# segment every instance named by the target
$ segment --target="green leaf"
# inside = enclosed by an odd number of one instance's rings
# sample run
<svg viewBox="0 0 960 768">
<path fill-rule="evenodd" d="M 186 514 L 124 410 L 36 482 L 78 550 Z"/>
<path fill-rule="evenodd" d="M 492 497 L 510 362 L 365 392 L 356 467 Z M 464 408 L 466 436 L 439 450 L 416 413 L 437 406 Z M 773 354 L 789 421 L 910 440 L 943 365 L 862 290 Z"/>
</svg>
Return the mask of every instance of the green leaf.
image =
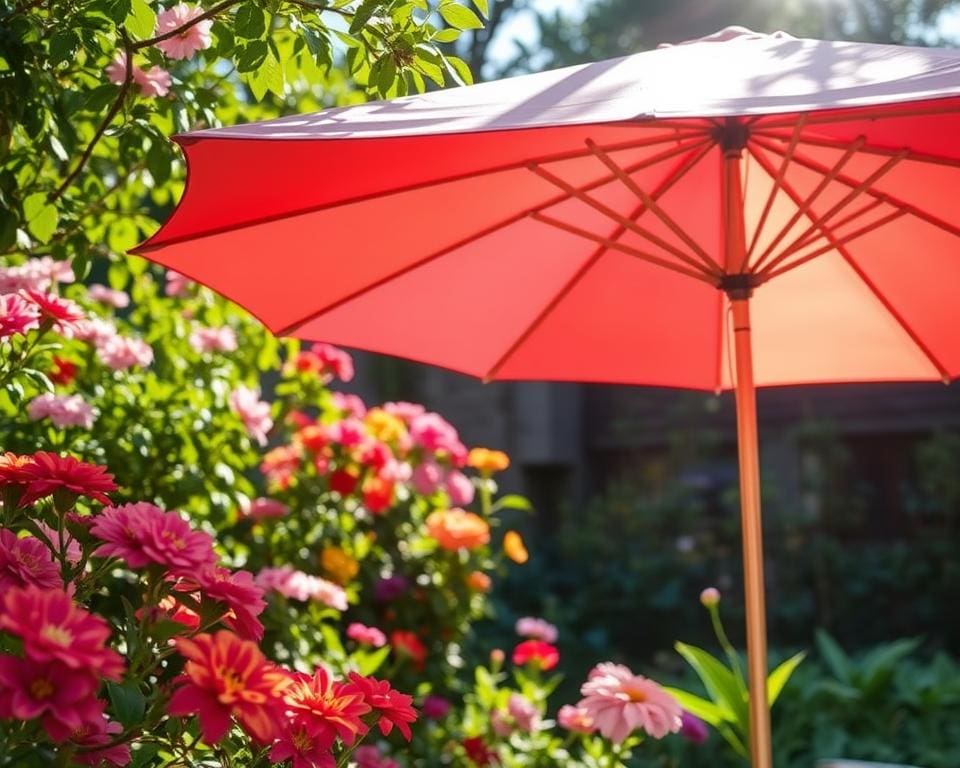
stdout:
<svg viewBox="0 0 960 768">
<path fill-rule="evenodd" d="M 473 3 L 485 18 L 489 18 L 489 5 L 488 0 L 473 0 Z"/>
<path fill-rule="evenodd" d="M 106 684 L 114 715 L 119 722 L 127 727 L 137 724 L 142 720 L 145 711 L 146 703 L 145 697 L 136 685 L 129 683 L 121 685 L 108 680 Z"/>
<path fill-rule="evenodd" d="M 349 28 L 350 34 L 356 34 L 361 31 L 381 4 L 382 0 L 364 0 L 357 9 Z"/>
<path fill-rule="evenodd" d="M 46 193 L 39 192 L 30 195 L 23 200 L 23 211 L 28 231 L 40 241 L 44 243 L 48 242 L 56 229 L 59 219 L 59 214 L 57 208 L 49 203 Z"/>
<path fill-rule="evenodd" d="M 102 5 L 102 9 L 107 16 L 118 25 L 123 24 L 131 9 L 131 0 L 107 0 Z"/>
<path fill-rule="evenodd" d="M 460 30 L 479 29 L 484 26 L 482 21 L 473 11 L 466 7 L 458 4 L 453 3 L 446 5 L 441 5 L 438 10 L 445 22 L 450 26 Z"/>
<path fill-rule="evenodd" d="M 850 684 L 850 662 L 849 658 L 839 645 L 832 638 L 825 630 L 817 629 L 815 639 L 819 652 L 835 677 L 844 683 Z"/>
<path fill-rule="evenodd" d="M 388 645 L 368 654 L 365 654 L 357 659 L 357 670 L 361 675 L 366 676 L 374 674 L 382 665 L 387 658 L 391 650 L 390 646 Z"/>
<path fill-rule="evenodd" d="M 234 30 L 237 35 L 249 39 L 260 39 L 266 31 L 267 25 L 267 16 L 263 9 L 255 2 L 251 1 L 242 3 L 238 8 L 235 18 Z"/>
<path fill-rule="evenodd" d="M 705 650 L 679 642 L 674 645 L 676 650 L 690 665 L 700 678 L 714 702 L 724 711 L 727 719 L 740 725 L 745 733 L 748 726 L 747 700 L 734 675 L 728 668 Z"/>
<path fill-rule="evenodd" d="M 726 719 L 723 710 L 714 703 L 696 695 L 679 689 L 668 687 L 664 689 L 672 695 L 685 710 L 715 727 L 719 727 Z"/>
<path fill-rule="evenodd" d="M 153 35 L 156 24 L 156 13 L 145 0 L 131 0 L 130 5 L 130 12 L 126 18 L 125 22 L 125 26 L 128 32 L 135 38 L 141 40 L 150 38 Z"/>
<path fill-rule="evenodd" d="M 448 43 L 455 42 L 461 36 L 462 31 L 455 28 L 449 27 L 437 31 L 431 38 L 432 42 L 439 43 Z"/>
<path fill-rule="evenodd" d="M 258 69 L 263 63 L 267 57 L 268 53 L 268 48 L 266 42 L 262 40 L 256 40 L 251 42 L 239 49 L 239 54 L 236 59 L 237 71 L 241 73 L 249 73 Z"/>
<path fill-rule="evenodd" d="M 531 503 L 526 497 L 516 494 L 508 494 L 497 500 L 493 505 L 493 511 L 499 511 L 505 509 L 509 509 L 521 511 L 532 511 L 533 507 Z"/>
<path fill-rule="evenodd" d="M 444 57 L 448 69 L 454 74 L 455 78 L 459 80 L 462 85 L 470 85 L 474 82 L 472 73 L 468 65 L 465 61 L 458 57 L 450 55 Z"/>
<path fill-rule="evenodd" d="M 343 658 L 346 654 L 340 637 L 336 629 L 331 625 L 323 622 L 320 626 L 320 630 L 324 641 L 324 645 L 327 651 L 336 658 Z"/>
<path fill-rule="evenodd" d="M 767 680 L 767 694 L 769 706 L 772 707 L 795 670 L 806 657 L 806 652 L 800 652 L 783 662 L 770 673 Z"/>
<path fill-rule="evenodd" d="M 50 39 L 49 46 L 50 63 L 54 66 L 72 59 L 80 43 L 80 39 L 76 32 L 72 30 L 62 30 L 53 34 Z"/>
</svg>

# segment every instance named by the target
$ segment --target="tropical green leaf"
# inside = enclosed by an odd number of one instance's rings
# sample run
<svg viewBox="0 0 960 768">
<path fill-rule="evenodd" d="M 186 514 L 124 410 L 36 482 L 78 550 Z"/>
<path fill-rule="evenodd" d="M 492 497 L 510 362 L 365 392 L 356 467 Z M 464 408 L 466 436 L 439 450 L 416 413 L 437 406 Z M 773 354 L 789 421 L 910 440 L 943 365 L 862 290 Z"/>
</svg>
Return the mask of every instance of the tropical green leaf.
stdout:
<svg viewBox="0 0 960 768">
<path fill-rule="evenodd" d="M 834 675 L 843 683 L 849 683 L 851 679 L 851 669 L 849 657 L 825 630 L 817 629 L 815 636 L 815 641 L 820 654 Z"/>
<path fill-rule="evenodd" d="M 784 687 L 789 680 L 795 670 L 806 657 L 806 652 L 801 652 L 786 660 L 776 667 L 769 675 L 767 681 L 767 694 L 769 707 L 772 707 L 777 700 Z"/>
<path fill-rule="evenodd" d="M 711 654 L 699 648 L 679 642 L 674 645 L 676 650 L 690 665 L 700 678 L 714 702 L 725 714 L 728 721 L 741 724 L 745 730 L 748 722 L 747 700 L 732 672 Z"/>
<path fill-rule="evenodd" d="M 441 5 L 438 10 L 445 22 L 452 27 L 461 30 L 479 29 L 484 26 L 482 21 L 475 12 L 464 6 L 453 3 Z"/>
<path fill-rule="evenodd" d="M 682 708 L 713 726 L 718 727 L 728 719 L 724 710 L 712 702 L 694 694 L 676 688 L 666 687 L 665 690 L 676 698 Z"/>
</svg>

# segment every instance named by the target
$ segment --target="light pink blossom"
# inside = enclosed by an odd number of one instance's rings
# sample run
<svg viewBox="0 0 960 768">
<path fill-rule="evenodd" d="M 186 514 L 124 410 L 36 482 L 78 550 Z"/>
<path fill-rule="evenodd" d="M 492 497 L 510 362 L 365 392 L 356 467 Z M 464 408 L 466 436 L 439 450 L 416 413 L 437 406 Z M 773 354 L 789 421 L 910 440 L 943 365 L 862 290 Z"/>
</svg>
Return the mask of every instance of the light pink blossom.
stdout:
<svg viewBox="0 0 960 768">
<path fill-rule="evenodd" d="M 47 418 L 58 428 L 77 426 L 86 429 L 91 429 L 96 418 L 91 406 L 79 394 L 71 395 L 57 395 L 47 392 L 36 397 L 27 406 L 27 412 L 29 419 L 35 421 Z"/>
<path fill-rule="evenodd" d="M 402 401 L 396 402 L 387 402 L 382 407 L 383 410 L 409 424 L 414 418 L 425 413 L 426 409 L 423 405 Z"/>
<path fill-rule="evenodd" d="M 260 445 L 265 445 L 267 441 L 267 435 L 273 426 L 273 421 L 270 415 L 271 408 L 269 402 L 259 400 L 259 391 L 243 386 L 239 386 L 230 393 L 229 400 L 231 409 L 239 416 L 251 437 L 255 439 Z"/>
<path fill-rule="evenodd" d="M 513 719 L 516 726 L 519 730 L 529 733 L 539 730 L 541 722 L 540 718 L 540 714 L 536 706 L 528 699 L 524 696 L 518 693 L 512 693 L 508 702 L 508 712 Z"/>
<path fill-rule="evenodd" d="M 465 506 L 473 502 L 475 490 L 472 481 L 465 475 L 458 471 L 451 471 L 447 476 L 445 482 L 446 491 L 450 498 L 452 504 L 459 506 Z"/>
<path fill-rule="evenodd" d="M 0 339 L 16 335 L 25 335 L 28 330 L 36 329 L 39 325 L 39 312 L 35 306 L 16 294 L 10 294 L 0 295 Z"/>
<path fill-rule="evenodd" d="M 370 627 L 357 622 L 349 624 L 346 631 L 347 637 L 363 645 L 368 645 L 378 648 L 382 647 L 386 644 L 387 639 L 384 633 L 376 627 Z"/>
<path fill-rule="evenodd" d="M 61 586 L 60 573 L 49 548 L 40 540 L 32 536 L 18 537 L 12 530 L 0 528 L 0 595 L 6 594 L 15 587 L 25 587 L 33 585 L 44 588 L 55 588 Z"/>
<path fill-rule="evenodd" d="M 357 418 L 362 418 L 366 415 L 367 409 L 363 401 L 358 395 L 340 392 L 331 392 L 331 397 L 333 404 L 336 409 L 345 413 L 345 415 Z"/>
<path fill-rule="evenodd" d="M 266 591 L 275 591 L 291 599 L 303 601 L 313 600 L 344 612 L 348 606 L 346 593 L 339 585 L 294 569 L 288 565 L 278 567 L 263 568 L 257 575 L 255 580 L 258 585 Z"/>
<path fill-rule="evenodd" d="M 211 30 L 213 22 L 209 19 L 204 19 L 190 26 L 174 36 L 156 43 L 156 47 L 162 51 L 168 58 L 181 60 L 191 58 L 195 52 L 210 47 L 212 43 Z M 160 36 L 178 29 L 204 13 L 200 6 L 192 6 L 182 3 L 171 8 L 160 12 L 157 17 L 155 36 Z"/>
<path fill-rule="evenodd" d="M 115 290 L 101 284 L 91 284 L 88 288 L 88 294 L 91 299 L 109 306 L 120 309 L 125 308 L 130 305 L 130 297 L 126 292 L 119 290 Z"/>
<path fill-rule="evenodd" d="M 172 85 L 172 77 L 168 71 L 158 66 L 153 66 L 146 70 L 142 70 L 134 76 L 134 80 L 140 91 L 141 95 L 148 97 L 163 97 L 168 94 Z"/>
<path fill-rule="evenodd" d="M 557 719 L 560 726 L 572 732 L 583 734 L 592 734 L 596 729 L 593 719 L 589 712 L 585 708 L 568 705 L 563 705 L 558 712 Z"/>
<path fill-rule="evenodd" d="M 366 432 L 364 423 L 354 418 L 348 418 L 334 423 L 329 426 L 327 433 L 332 442 L 338 443 L 344 447 L 354 447 L 360 445 L 366 438 Z"/>
<path fill-rule="evenodd" d="M 290 511 L 287 505 L 277 500 L 264 497 L 260 497 L 241 505 L 239 512 L 240 517 L 244 519 L 259 520 L 267 518 L 273 518 L 286 516 Z"/>
<path fill-rule="evenodd" d="M 69 262 L 54 259 L 48 256 L 31 259 L 18 266 L 0 267 L 0 293 L 11 293 L 21 290 L 47 291 L 54 282 L 61 283 L 71 283 L 75 281 L 75 276 Z"/>
<path fill-rule="evenodd" d="M 166 296 L 171 297 L 181 297 L 193 282 L 188 278 L 180 273 L 170 269 L 166 269 L 166 278 L 164 291 Z"/>
<path fill-rule="evenodd" d="M 416 466 L 412 471 L 410 482 L 417 493 L 426 496 L 430 496 L 438 490 L 441 484 L 443 477 L 441 468 L 433 460 L 428 460 Z"/>
<path fill-rule="evenodd" d="M 114 370 L 125 370 L 134 366 L 147 367 L 153 362 L 153 351 L 150 345 L 138 339 L 116 335 L 97 345 L 98 356 L 103 363 Z"/>
<path fill-rule="evenodd" d="M 97 317 L 91 317 L 78 322 L 75 327 L 71 335 L 78 340 L 93 344 L 98 347 L 104 344 L 117 335 L 117 329 L 112 323 L 104 319 Z"/>
<path fill-rule="evenodd" d="M 67 562 L 76 565 L 82 558 L 82 551 L 79 542 L 65 530 L 63 543 Z M 59 535 L 57 531 L 42 521 L 36 519 L 35 524 L 45 536 L 47 540 L 55 549 L 59 549 Z"/>
<path fill-rule="evenodd" d="M 231 327 L 223 326 L 219 328 L 198 327 L 192 332 L 189 338 L 189 344 L 199 353 L 211 352 L 231 352 L 237 350 L 237 341 L 235 333 Z"/>
<path fill-rule="evenodd" d="M 594 721 L 597 728 L 603 736 L 621 744 L 634 730 L 641 729 L 654 738 L 661 739 L 669 733 L 677 733 L 681 727 L 682 708 L 674 698 L 653 681 L 633 673 L 626 666 L 610 663 L 601 663 L 591 671 L 581 690 L 584 697 L 578 704 Z"/>
<path fill-rule="evenodd" d="M 516 622 L 515 629 L 517 636 L 539 640 L 543 642 L 552 644 L 557 642 L 558 636 L 558 630 L 554 625 L 540 618 L 528 617 L 522 617 Z"/>
</svg>

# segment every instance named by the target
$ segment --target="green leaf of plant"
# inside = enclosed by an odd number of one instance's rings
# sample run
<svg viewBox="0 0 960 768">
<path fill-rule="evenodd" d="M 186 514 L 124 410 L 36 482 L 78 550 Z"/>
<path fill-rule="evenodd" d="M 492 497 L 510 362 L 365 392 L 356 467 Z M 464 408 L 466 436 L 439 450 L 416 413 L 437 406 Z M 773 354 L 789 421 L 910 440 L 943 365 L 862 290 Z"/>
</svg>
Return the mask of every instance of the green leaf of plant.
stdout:
<svg viewBox="0 0 960 768">
<path fill-rule="evenodd" d="M 482 21 L 473 11 L 466 7 L 458 4 L 451 3 L 447 5 L 441 5 L 438 10 L 441 16 L 448 25 L 461 30 L 478 29 L 484 26 Z"/>
<path fill-rule="evenodd" d="M 747 701 L 733 673 L 717 659 L 707 652 L 699 648 L 678 642 L 674 645 L 676 650 L 690 665 L 700 678 L 714 702 L 728 715 L 727 719 L 739 725 L 744 733 L 748 726 Z"/>
<path fill-rule="evenodd" d="M 687 711 L 715 727 L 719 727 L 727 719 L 723 710 L 714 703 L 694 694 L 675 688 L 668 687 L 664 689 L 676 698 L 679 704 Z"/>
<path fill-rule="evenodd" d="M 473 3 L 484 17 L 489 18 L 489 5 L 488 0 L 473 0 Z"/>
<path fill-rule="evenodd" d="M 806 652 L 801 652 L 783 662 L 769 674 L 767 681 L 767 693 L 769 706 L 772 707 L 795 670 L 806 657 Z"/>
<path fill-rule="evenodd" d="M 821 655 L 835 677 L 845 684 L 850 684 L 850 661 L 848 656 L 826 631 L 818 629 L 815 636 L 815 642 Z"/>
<path fill-rule="evenodd" d="M 121 724 L 128 727 L 138 723 L 142 720 L 145 711 L 146 701 L 144 696 L 137 686 L 129 683 L 121 685 L 107 680 L 107 688 L 114 715 Z"/>
<path fill-rule="evenodd" d="M 432 42 L 439 43 L 448 43 L 455 42 L 461 36 L 462 32 L 461 30 L 451 27 L 447 27 L 436 32 L 431 38 Z"/>
<path fill-rule="evenodd" d="M 130 11 L 125 20 L 125 26 L 128 32 L 136 39 L 147 39 L 152 36 L 156 23 L 156 13 L 145 0 L 131 0 L 130 5 Z"/>
<path fill-rule="evenodd" d="M 460 82 L 463 85 L 469 85 L 473 84 L 473 76 L 468 64 L 460 58 L 452 55 L 444 57 L 448 68 Z"/>
<path fill-rule="evenodd" d="M 237 35 L 249 39 L 260 39 L 266 31 L 266 15 L 263 9 L 253 0 L 243 3 L 238 7 L 235 18 L 234 30 Z"/>
<path fill-rule="evenodd" d="M 23 200 L 23 209 L 28 231 L 40 241 L 44 243 L 48 242 L 56 229 L 59 219 L 59 214 L 57 208 L 49 203 L 46 193 L 39 192 L 30 195 Z"/>
<path fill-rule="evenodd" d="M 364 676 L 373 675 L 382 665 L 387 658 L 391 650 L 389 645 L 378 649 L 372 653 L 366 654 L 358 658 L 357 663 L 357 669 L 360 674 Z"/>
<path fill-rule="evenodd" d="M 531 503 L 526 497 L 516 494 L 508 494 L 497 500 L 493 505 L 493 510 L 498 511 L 504 509 L 509 509 L 521 511 L 532 511 L 533 507 Z"/>
<path fill-rule="evenodd" d="M 351 22 L 349 29 L 350 33 L 355 34 L 359 33 L 370 19 L 381 3 L 381 0 L 364 0 L 357 9 Z"/>
</svg>

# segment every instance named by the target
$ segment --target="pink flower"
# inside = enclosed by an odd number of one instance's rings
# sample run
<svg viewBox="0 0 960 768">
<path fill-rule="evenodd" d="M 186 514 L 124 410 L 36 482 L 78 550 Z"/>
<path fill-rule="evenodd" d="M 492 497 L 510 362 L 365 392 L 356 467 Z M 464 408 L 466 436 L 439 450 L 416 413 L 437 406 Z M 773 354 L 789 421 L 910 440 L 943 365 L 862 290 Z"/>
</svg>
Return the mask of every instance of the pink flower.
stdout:
<svg viewBox="0 0 960 768">
<path fill-rule="evenodd" d="M 336 761 L 331 751 L 337 735 L 331 732 L 312 733 L 305 723 L 291 723 L 283 730 L 279 738 L 274 744 L 269 754 L 270 761 L 275 764 L 291 761 L 292 768 L 336 768 Z"/>
<path fill-rule="evenodd" d="M 560 656 L 557 648 L 550 644 L 539 640 L 527 640 L 517 645 L 512 654 L 512 662 L 518 666 L 530 664 L 543 671 L 548 671 L 557 666 Z"/>
<path fill-rule="evenodd" d="M 426 410 L 423 405 L 402 401 L 397 402 L 387 402 L 382 406 L 383 410 L 409 424 L 414 418 L 424 414 Z"/>
<path fill-rule="evenodd" d="M 451 503 L 457 506 L 463 506 L 468 505 L 473 501 L 475 490 L 472 481 L 465 475 L 458 471 L 452 471 L 446 477 L 445 484 Z"/>
<path fill-rule="evenodd" d="M 583 734 L 590 734 L 596 731 L 592 716 L 589 713 L 585 708 L 568 705 L 563 705 L 558 712 L 557 719 L 560 726 L 572 732 Z"/>
<path fill-rule="evenodd" d="M 214 352 L 231 352 L 237 350 L 237 341 L 235 333 L 231 327 L 223 326 L 219 328 L 199 327 L 194 329 L 189 338 L 190 345 L 199 353 Z"/>
<path fill-rule="evenodd" d="M 94 344 L 98 348 L 117 335 L 116 327 L 108 321 L 101 318 L 94 317 L 83 320 L 77 323 L 72 333 L 72 337 L 82 341 Z"/>
<path fill-rule="evenodd" d="M 26 289 L 21 292 L 38 310 L 42 319 L 52 321 L 54 327 L 59 333 L 68 334 L 75 330 L 78 322 L 83 320 L 85 316 L 82 309 L 74 302 L 56 295 L 30 289 Z"/>
<path fill-rule="evenodd" d="M 354 368 L 351 356 L 345 351 L 326 343 L 316 343 L 311 346 L 311 351 L 320 361 L 324 370 L 330 372 L 335 377 L 344 382 L 348 382 L 354 377 Z"/>
<path fill-rule="evenodd" d="M 76 565 L 82 558 L 82 550 L 78 541 L 65 530 L 64 533 L 64 541 L 65 555 L 67 562 Z M 35 524 L 46 537 L 54 549 L 59 548 L 59 536 L 57 531 L 42 521 L 34 520 Z"/>
<path fill-rule="evenodd" d="M 141 95 L 148 97 L 163 97 L 168 94 L 172 85 L 172 77 L 168 71 L 158 66 L 154 66 L 147 70 L 141 70 L 134 73 L 134 81 L 138 85 Z"/>
<path fill-rule="evenodd" d="M 367 409 L 362 399 L 358 395 L 339 392 L 331 392 L 331 400 L 335 408 L 343 413 L 347 416 L 351 416 L 357 418 L 362 418 L 366 415 Z"/>
<path fill-rule="evenodd" d="M 24 300 L 20 295 L 12 294 L 0 295 L 0 340 L 14 335 L 25 335 L 28 330 L 36 329 L 39 325 L 39 312 L 36 306 Z"/>
<path fill-rule="evenodd" d="M 540 726 L 540 714 L 536 706 L 528 699 L 524 696 L 518 693 L 511 693 L 508 703 L 508 711 L 519 730 L 529 733 L 539 730 Z"/>
<path fill-rule="evenodd" d="M 69 262 L 56 260 L 48 256 L 30 259 L 18 266 L 0 267 L 0 294 L 11 293 L 24 289 L 29 289 L 39 291 L 46 291 L 54 282 L 63 283 L 71 283 L 75 281 L 75 276 Z"/>
<path fill-rule="evenodd" d="M 90 429 L 96 419 L 92 407 L 86 403 L 81 395 L 57 395 L 46 392 L 31 400 L 27 407 L 27 414 L 30 420 L 35 421 L 47 418 L 58 428 L 62 428 L 74 426 Z"/>
<path fill-rule="evenodd" d="M 270 415 L 270 404 L 259 399 L 259 391 L 242 386 L 239 386 L 230 393 L 229 400 L 231 409 L 240 417 L 251 437 L 255 439 L 261 446 L 267 444 L 267 434 L 273 426 L 273 421 Z"/>
<path fill-rule="evenodd" d="M 290 511 L 288 506 L 277 500 L 264 497 L 260 497 L 241 506 L 240 511 L 240 517 L 246 519 L 259 520 L 267 518 L 273 518 L 286 516 Z"/>
<path fill-rule="evenodd" d="M 400 768 L 399 763 L 383 755 L 377 746 L 371 745 L 364 745 L 357 748 L 353 756 L 356 761 L 357 768 Z"/>
<path fill-rule="evenodd" d="M 438 490 L 442 481 L 442 471 L 438 464 L 432 460 L 428 460 L 418 465 L 413 469 L 411 477 L 411 484 L 417 493 L 426 496 L 430 496 Z"/>
<path fill-rule="evenodd" d="M 366 432 L 364 423 L 354 418 L 347 418 L 330 425 L 327 431 L 327 435 L 332 442 L 338 443 L 344 447 L 355 447 L 361 444 L 366 437 Z"/>
<path fill-rule="evenodd" d="M 275 591 L 289 598 L 302 601 L 313 600 L 340 611 L 347 611 L 348 604 L 346 592 L 337 584 L 292 568 L 289 564 L 275 568 L 264 568 L 257 575 L 255 581 L 262 589 Z"/>
<path fill-rule="evenodd" d="M 460 440 L 456 429 L 438 414 L 431 412 L 427 412 L 412 418 L 409 427 L 410 436 L 414 444 L 427 451 L 449 458 L 457 466 L 463 466 L 466 462 L 468 452 Z"/>
<path fill-rule="evenodd" d="M 253 575 L 249 572 L 241 570 L 231 572 L 226 568 L 213 566 L 204 568 L 195 575 L 187 575 L 176 589 L 191 592 L 198 590 L 203 598 L 223 603 L 228 611 L 224 619 L 224 623 L 242 637 L 259 641 L 263 636 L 264 631 L 262 623 L 257 618 L 267 605 L 263 599 L 264 589 L 254 581 Z"/>
<path fill-rule="evenodd" d="M 682 709 L 674 698 L 653 681 L 632 673 L 626 666 L 610 663 L 601 663 L 591 670 L 587 682 L 580 688 L 584 698 L 578 704 L 594 721 L 597 728 L 603 736 L 621 744 L 638 727 L 654 738 L 661 739 L 669 733 L 679 732 L 681 725 Z"/>
<path fill-rule="evenodd" d="M 382 631 L 374 627 L 370 627 L 360 623 L 354 622 L 347 627 L 346 633 L 348 637 L 362 645 L 367 645 L 379 648 L 384 646 L 387 641 L 386 637 Z"/>
<path fill-rule="evenodd" d="M 23 659 L 4 654 L 0 659 L 0 719 L 32 720 L 39 717 L 52 740 L 59 742 L 66 740 L 70 733 L 81 728 L 83 724 L 102 716 L 103 704 L 94 695 L 101 682 L 87 669 L 74 669 L 56 661 L 38 662 L 32 659 Z"/>
<path fill-rule="evenodd" d="M 418 715 L 412 705 L 412 697 L 394 690 L 388 681 L 360 675 L 356 672 L 349 672 L 349 678 L 354 687 L 362 692 L 364 702 L 372 708 L 374 715 L 378 717 L 377 726 L 383 736 L 389 736 L 395 726 L 407 741 L 411 741 L 412 735 L 410 725 L 416 721 Z"/>
<path fill-rule="evenodd" d="M 69 595 L 61 589 L 43 589 L 31 586 L 24 588 L 11 588 L 3 595 L 0 616 L 0 628 L 21 638 L 26 656 L 34 661 L 60 664 L 75 670 L 86 670 L 98 676 L 119 680 L 125 667 L 120 656 L 106 645 L 110 635 L 110 628 L 106 621 L 75 605 Z"/>
<path fill-rule="evenodd" d="M 126 78 L 126 72 L 127 58 L 125 52 L 120 52 L 105 69 L 106 74 L 109 82 L 119 85 L 123 83 Z M 133 65 L 131 74 L 135 77 L 135 73 L 139 68 Z"/>
<path fill-rule="evenodd" d="M 557 627 L 542 619 L 531 617 L 522 617 L 516 622 L 515 629 L 517 636 L 529 638 L 552 644 L 557 642 L 558 636 L 558 632 Z"/>
<path fill-rule="evenodd" d="M 115 290 L 101 284 L 91 284 L 88 288 L 88 295 L 93 300 L 115 308 L 121 309 L 129 306 L 130 298 L 128 294 L 120 290 Z"/>
<path fill-rule="evenodd" d="M 122 768 L 130 763 L 131 757 L 130 747 L 126 744 L 116 744 L 100 749 L 89 750 L 90 748 L 109 744 L 124 730 L 120 723 L 108 720 L 102 716 L 96 718 L 91 722 L 87 722 L 70 734 L 70 742 L 86 750 L 71 757 L 72 761 L 81 765 L 97 766 L 102 768 L 104 764 L 118 768 Z"/>
<path fill-rule="evenodd" d="M 153 362 L 153 351 L 150 345 L 138 339 L 116 335 L 97 345 L 98 355 L 102 362 L 113 370 L 125 370 L 134 366 L 147 367 Z"/>
<path fill-rule="evenodd" d="M 96 517 L 91 529 L 92 535 L 104 542 L 93 554 L 100 557 L 114 556 L 123 559 L 131 568 L 139 568 L 155 563 L 180 572 L 191 573 L 214 563 L 216 559 L 210 536 L 204 532 L 196 531 L 175 511 L 167 512 L 149 503 L 140 502 L 117 507 L 109 507 Z"/>
<path fill-rule="evenodd" d="M 180 273 L 170 269 L 166 269 L 166 278 L 164 291 L 166 296 L 171 297 L 181 297 L 193 282 Z"/>
<path fill-rule="evenodd" d="M 11 530 L 0 528 L 0 595 L 11 589 L 33 585 L 44 588 L 57 588 L 62 586 L 59 570 L 48 547 L 41 541 L 33 536 L 19 537 Z"/>
<path fill-rule="evenodd" d="M 513 731 L 513 722 L 507 713 L 500 709 L 492 710 L 490 717 L 491 726 L 495 734 L 502 738 L 508 737 Z"/>
<path fill-rule="evenodd" d="M 705 743 L 709 737 L 709 730 L 705 722 L 689 712 L 684 710 L 681 717 L 681 727 L 680 732 L 682 737 L 691 743 L 700 744 Z"/>
<path fill-rule="evenodd" d="M 421 711 L 425 717 L 436 720 L 443 719 L 450 712 L 451 706 L 450 702 L 444 698 L 436 695 L 429 695 L 425 697 L 421 706 Z"/>
<path fill-rule="evenodd" d="M 170 59 L 189 59 L 196 52 L 210 47 L 212 43 L 211 30 L 213 22 L 209 19 L 204 19 L 188 27 L 178 34 L 155 44 Z M 204 10 L 199 6 L 191 6 L 181 3 L 172 8 L 159 12 L 154 36 L 160 36 L 181 28 L 202 14 Z"/>
</svg>

